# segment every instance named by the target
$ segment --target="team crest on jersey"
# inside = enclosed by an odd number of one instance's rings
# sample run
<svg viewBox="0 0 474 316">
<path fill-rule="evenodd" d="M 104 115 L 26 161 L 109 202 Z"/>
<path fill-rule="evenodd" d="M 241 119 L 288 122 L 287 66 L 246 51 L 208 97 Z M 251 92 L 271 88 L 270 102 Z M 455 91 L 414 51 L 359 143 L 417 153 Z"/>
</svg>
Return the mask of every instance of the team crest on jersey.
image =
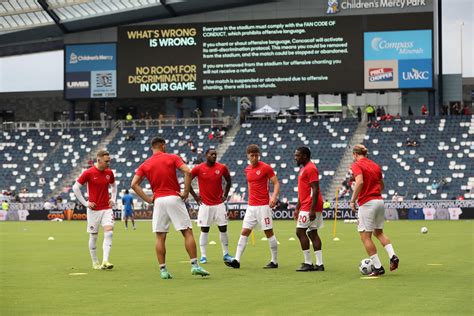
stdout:
<svg viewBox="0 0 474 316">
<path fill-rule="evenodd" d="M 258 169 L 256 172 L 257 175 L 260 175 L 261 173 L 260 169 L 259 171 Z"/>
<path fill-rule="evenodd" d="M 220 174 L 220 170 L 217 170 L 216 169 L 215 174 L 219 175 L 217 174 Z"/>
<path fill-rule="evenodd" d="M 110 180 L 110 175 L 106 175 L 106 179 L 109 180 Z"/>
</svg>

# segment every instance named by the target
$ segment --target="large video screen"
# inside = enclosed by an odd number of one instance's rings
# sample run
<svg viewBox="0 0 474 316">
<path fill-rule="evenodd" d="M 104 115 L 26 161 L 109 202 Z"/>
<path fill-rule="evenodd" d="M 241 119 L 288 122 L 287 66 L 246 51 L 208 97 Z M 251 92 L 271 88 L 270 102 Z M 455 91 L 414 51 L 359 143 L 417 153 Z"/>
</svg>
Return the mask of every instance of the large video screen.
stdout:
<svg viewBox="0 0 474 316">
<path fill-rule="evenodd" d="M 408 15 L 402 20 L 399 15 L 390 15 L 323 17 L 292 19 L 161 25 L 146 25 L 118 27 L 117 66 L 118 97 L 128 98 L 190 96 L 233 95 L 275 95 L 280 94 L 350 92 L 384 88 L 383 84 L 378 85 L 376 81 L 369 82 L 369 70 L 374 77 L 377 70 L 393 69 L 394 82 L 385 85 L 387 89 L 397 89 L 431 87 L 428 81 L 432 81 L 432 14 L 421 13 Z M 403 59 L 382 47 L 378 52 L 374 47 L 378 37 L 384 40 L 410 41 L 414 39 L 422 45 L 424 52 L 421 56 L 410 55 L 410 59 Z M 420 81 L 402 78 L 426 77 L 426 67 L 430 67 L 428 79 Z M 394 63 L 398 63 L 397 67 L 404 70 L 396 73 Z M 414 73 L 411 69 L 417 69 L 420 73 Z M 416 59 L 415 64 L 408 62 Z M 378 58 L 379 52 L 384 58 Z M 385 61 L 372 65 L 376 61 Z M 368 47 L 374 51 L 368 52 Z"/>
<path fill-rule="evenodd" d="M 117 97 L 116 70 L 116 43 L 98 44 L 68 45 L 65 48 L 65 83 L 64 90 L 66 99 L 112 98 Z"/>
</svg>

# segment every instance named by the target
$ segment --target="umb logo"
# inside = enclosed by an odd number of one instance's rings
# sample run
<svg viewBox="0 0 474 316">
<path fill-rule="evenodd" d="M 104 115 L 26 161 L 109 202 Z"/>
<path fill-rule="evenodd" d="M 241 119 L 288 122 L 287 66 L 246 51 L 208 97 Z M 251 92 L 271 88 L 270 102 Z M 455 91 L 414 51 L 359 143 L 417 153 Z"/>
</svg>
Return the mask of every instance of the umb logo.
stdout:
<svg viewBox="0 0 474 316">
<path fill-rule="evenodd" d="M 68 81 L 67 84 L 67 88 L 72 89 L 84 89 L 89 88 L 89 82 L 87 81 Z"/>
<path fill-rule="evenodd" d="M 412 68 L 411 71 L 406 72 L 402 72 L 402 76 L 403 80 L 429 80 L 429 71 L 421 71 L 414 68 Z"/>
<path fill-rule="evenodd" d="M 78 61 L 78 57 L 73 51 L 70 55 L 69 63 L 72 64 L 76 64 Z"/>
<path fill-rule="evenodd" d="M 369 82 L 393 81 L 394 77 L 394 73 L 393 68 L 369 68 L 369 79 L 368 77 Z"/>
<path fill-rule="evenodd" d="M 328 0 L 328 7 L 326 13 L 327 14 L 335 14 L 339 12 L 340 10 L 338 0 Z"/>
</svg>

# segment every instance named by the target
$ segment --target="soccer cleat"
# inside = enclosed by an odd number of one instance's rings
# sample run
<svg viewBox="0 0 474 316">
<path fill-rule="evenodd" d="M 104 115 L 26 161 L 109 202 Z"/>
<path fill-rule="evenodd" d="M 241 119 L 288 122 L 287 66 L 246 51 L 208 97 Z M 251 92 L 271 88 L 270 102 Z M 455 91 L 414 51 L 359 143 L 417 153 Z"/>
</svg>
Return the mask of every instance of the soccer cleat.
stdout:
<svg viewBox="0 0 474 316">
<path fill-rule="evenodd" d="M 101 264 L 100 266 L 99 262 L 94 262 L 92 266 L 94 270 L 100 270 L 101 268 Z"/>
<path fill-rule="evenodd" d="M 163 279 L 172 279 L 172 275 L 165 269 L 160 269 L 160 278 Z"/>
<path fill-rule="evenodd" d="M 377 276 L 385 274 L 385 271 L 382 265 L 381 267 L 377 269 L 377 268 L 374 267 L 373 270 L 368 276 Z"/>
<path fill-rule="evenodd" d="M 228 262 L 228 265 L 227 263 L 225 264 L 235 269 L 239 269 L 240 267 L 240 262 L 238 260 L 234 258 L 232 261 Z"/>
<path fill-rule="evenodd" d="M 100 265 L 100 269 L 104 270 L 108 270 L 113 269 L 114 265 L 112 263 L 108 262 L 103 262 L 101 266 Z"/>
<path fill-rule="evenodd" d="M 395 255 L 394 254 L 390 260 L 390 271 L 393 271 L 397 269 L 399 264 L 399 258 Z"/>
<path fill-rule="evenodd" d="M 312 264 L 302 263 L 300 267 L 297 269 L 295 270 L 298 272 L 306 272 L 313 271 L 313 269 L 314 269 Z"/>
<path fill-rule="evenodd" d="M 278 268 L 278 263 L 275 263 L 271 261 L 271 262 L 267 264 L 267 265 L 262 268 L 266 269 L 274 269 Z"/>
<path fill-rule="evenodd" d="M 207 258 L 205 257 L 201 257 L 199 261 L 201 264 L 206 264 L 207 262 Z"/>
<path fill-rule="evenodd" d="M 204 276 L 209 276 L 210 274 L 210 273 L 199 266 L 192 266 L 191 271 L 192 275 L 199 275 L 203 277 Z"/>
<path fill-rule="evenodd" d="M 223 257 L 224 264 L 228 266 L 231 266 L 231 263 L 234 259 L 231 255 L 227 254 L 226 253 Z"/>
<path fill-rule="evenodd" d="M 314 265 L 313 271 L 325 271 L 324 265 Z"/>
</svg>

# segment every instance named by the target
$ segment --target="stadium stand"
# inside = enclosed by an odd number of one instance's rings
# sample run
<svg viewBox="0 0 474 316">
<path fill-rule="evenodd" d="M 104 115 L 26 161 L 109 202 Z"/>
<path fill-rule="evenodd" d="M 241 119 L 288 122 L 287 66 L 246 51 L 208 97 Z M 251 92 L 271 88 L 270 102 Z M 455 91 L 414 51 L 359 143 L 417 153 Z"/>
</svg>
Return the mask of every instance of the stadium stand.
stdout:
<svg viewBox="0 0 474 316">
<path fill-rule="evenodd" d="M 369 151 L 371 158 L 382 166 L 385 177 L 386 191 L 390 197 L 396 193 L 409 199 L 415 196 L 419 199 L 452 199 L 463 195 L 467 198 L 471 198 L 472 182 L 472 170 L 474 170 L 474 116 L 427 117 L 408 117 L 397 121 L 382 121 L 380 128 L 370 128 L 364 142 Z M 416 141 L 417 145 L 408 146 L 407 142 Z"/>
</svg>

